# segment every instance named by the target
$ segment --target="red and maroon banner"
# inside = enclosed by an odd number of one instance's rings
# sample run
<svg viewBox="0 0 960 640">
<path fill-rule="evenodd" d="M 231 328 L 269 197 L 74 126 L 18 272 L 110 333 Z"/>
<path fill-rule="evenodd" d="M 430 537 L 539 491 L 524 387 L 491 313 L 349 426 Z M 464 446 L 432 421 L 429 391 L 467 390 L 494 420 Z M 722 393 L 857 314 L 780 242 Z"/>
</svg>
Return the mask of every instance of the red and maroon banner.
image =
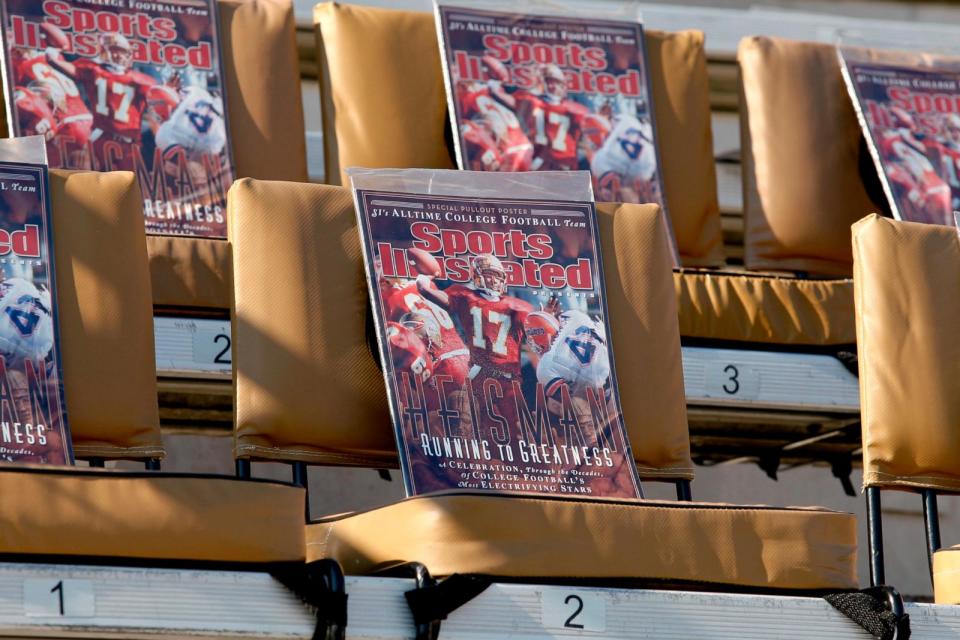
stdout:
<svg viewBox="0 0 960 640">
<path fill-rule="evenodd" d="M 639 482 L 622 421 L 609 339 L 593 203 L 439 196 L 357 189 L 355 193 L 381 353 L 407 490 L 410 495 L 449 490 L 576 497 L 631 499 L 640 496 Z"/>
<path fill-rule="evenodd" d="M 4 79 L 8 118 L 13 136 L 40 135 L 46 139 L 49 166 L 57 168 L 135 172 L 139 178 L 147 230 L 152 233 L 212 237 L 226 237 L 225 198 L 234 177 L 226 119 L 215 0 L 0 0 L 3 33 Z"/>
</svg>

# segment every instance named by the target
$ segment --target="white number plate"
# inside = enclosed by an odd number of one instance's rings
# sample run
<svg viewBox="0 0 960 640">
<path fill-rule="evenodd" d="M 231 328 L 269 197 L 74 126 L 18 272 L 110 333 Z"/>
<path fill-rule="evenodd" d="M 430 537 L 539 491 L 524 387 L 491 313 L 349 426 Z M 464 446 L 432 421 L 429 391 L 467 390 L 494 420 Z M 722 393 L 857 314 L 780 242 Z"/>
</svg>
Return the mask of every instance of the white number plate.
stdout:
<svg viewBox="0 0 960 640">
<path fill-rule="evenodd" d="M 26 579 L 23 584 L 23 598 L 25 614 L 29 617 L 67 618 L 72 617 L 93 617 L 95 613 L 95 600 L 92 582 L 88 580 L 60 580 L 52 578 L 49 579 Z"/>
<path fill-rule="evenodd" d="M 545 628 L 576 631 L 601 632 L 606 631 L 606 604 L 604 598 L 599 594 L 586 591 L 575 591 L 559 589 L 545 589 L 542 594 L 542 621 Z"/>
<path fill-rule="evenodd" d="M 706 390 L 708 397 L 753 400 L 760 394 L 760 376 L 755 368 L 740 363 L 717 360 L 706 363 Z"/>
<path fill-rule="evenodd" d="M 222 365 L 229 368 L 232 363 L 230 323 L 223 323 L 222 327 L 200 327 L 193 335 L 193 354 L 196 362 L 205 364 Z"/>
</svg>

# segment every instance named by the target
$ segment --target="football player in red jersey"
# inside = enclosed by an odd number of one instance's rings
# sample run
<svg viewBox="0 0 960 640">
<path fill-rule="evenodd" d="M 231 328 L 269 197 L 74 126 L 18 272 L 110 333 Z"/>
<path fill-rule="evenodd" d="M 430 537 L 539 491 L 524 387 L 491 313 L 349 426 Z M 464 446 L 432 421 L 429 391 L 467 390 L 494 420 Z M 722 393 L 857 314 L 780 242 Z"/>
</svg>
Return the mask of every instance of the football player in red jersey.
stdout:
<svg viewBox="0 0 960 640">
<path fill-rule="evenodd" d="M 562 70 L 556 64 L 546 64 L 541 69 L 542 94 L 535 94 L 525 90 L 520 90 L 512 94 L 497 97 L 518 114 L 534 144 L 534 158 L 531 168 L 535 170 L 577 170 L 579 165 L 578 152 L 581 139 L 584 119 L 591 114 L 587 107 L 567 98 L 567 82 Z"/>
<path fill-rule="evenodd" d="M 938 142 L 936 145 L 940 155 L 940 161 L 944 177 L 950 186 L 952 194 L 951 205 L 953 210 L 960 210 L 960 115 L 952 113 L 943 118 L 942 126 L 943 142 Z"/>
<path fill-rule="evenodd" d="M 521 348 L 524 343 L 523 328 L 525 317 L 534 309 L 529 303 L 507 294 L 506 272 L 498 258 L 489 254 L 473 255 L 470 260 L 471 281 L 468 285 L 454 284 L 441 291 L 434 286 L 429 276 L 422 275 L 417 278 L 418 289 L 425 298 L 450 311 L 457 319 L 465 334 L 471 357 L 470 379 L 476 408 L 483 426 L 493 426 L 505 419 L 509 425 L 517 425 L 518 419 L 513 383 L 521 383 Z"/>
<path fill-rule="evenodd" d="M 433 361 L 433 377 L 430 388 L 437 391 L 427 394 L 429 410 L 433 411 L 439 408 L 441 391 L 445 394 L 447 407 L 459 412 L 469 410 L 463 388 L 471 367 L 469 353 L 452 319 L 447 311 L 424 298 L 420 293 L 415 282 L 398 278 L 388 278 L 383 276 L 377 259 L 375 265 L 387 321 L 404 323 L 404 318 L 415 329 L 428 349 Z"/>
<path fill-rule="evenodd" d="M 463 153 L 469 170 L 480 171 L 499 171 L 502 165 L 502 158 L 498 150 L 496 142 L 484 126 L 473 121 L 468 120 L 461 125 L 461 132 L 464 143 Z"/>
<path fill-rule="evenodd" d="M 386 333 L 390 352 L 394 367 L 398 374 L 406 372 L 411 375 L 413 379 L 425 383 L 432 377 L 434 370 L 434 362 L 426 346 L 413 330 L 399 323 L 388 321 Z"/>
<path fill-rule="evenodd" d="M 922 136 L 918 135 L 915 121 L 911 114 L 898 107 L 891 107 L 890 114 L 893 119 L 893 127 L 884 131 L 878 136 L 880 152 L 885 161 L 887 177 L 892 184 L 904 216 L 907 220 L 952 225 L 950 188 L 936 172 L 927 154 L 927 145 Z"/>
<path fill-rule="evenodd" d="M 78 58 L 72 62 L 67 61 L 58 49 L 48 48 L 47 55 L 51 65 L 79 83 L 87 95 L 94 103 L 92 140 L 96 167 L 101 170 L 135 170 L 134 152 L 141 141 L 142 116 L 147 108 L 147 95 L 150 88 L 158 83 L 154 78 L 133 69 L 133 50 L 126 37 L 118 33 L 105 33 L 100 36 L 100 55 L 95 59 Z M 46 31 L 59 30 L 49 23 L 42 23 Z M 59 41 L 60 36 L 48 36 L 51 41 Z"/>
<path fill-rule="evenodd" d="M 16 56 L 13 66 L 15 82 L 22 87 L 43 83 L 48 87 L 51 100 L 55 102 L 53 110 L 55 119 L 55 139 L 60 157 L 67 160 L 59 163 L 51 158 L 51 165 L 72 168 L 89 168 L 84 151 L 92 130 L 93 117 L 83 100 L 77 85 L 68 77 L 51 66 L 48 62 L 45 54 L 38 51 L 27 50 Z"/>
<path fill-rule="evenodd" d="M 490 56 L 483 56 L 482 61 L 483 69 L 488 80 L 485 84 L 471 83 L 458 91 L 462 118 L 473 120 L 487 130 L 495 140 L 498 159 L 497 169 L 504 171 L 526 171 L 531 168 L 534 148 L 513 111 L 504 104 L 505 99 L 509 99 L 502 85 L 509 80 L 509 72 L 501 62 Z M 467 153 L 467 157 L 471 162 L 474 157 Z M 464 138 L 470 132 L 464 131 Z M 486 170 L 492 170 L 487 167 L 481 167 Z"/>
<path fill-rule="evenodd" d="M 55 130 L 55 117 L 47 99 L 26 87 L 16 86 L 14 94 L 14 100 L 21 128 L 20 133 L 25 136 L 34 135 L 42 135 L 48 141 L 53 137 Z"/>
<path fill-rule="evenodd" d="M 426 323 L 431 335 L 430 348 L 435 361 L 435 375 L 449 375 L 459 389 L 461 388 L 469 372 L 470 363 L 469 352 L 456 329 L 454 322 L 446 310 L 422 297 L 414 281 L 397 286 L 392 286 L 388 294 L 384 293 L 384 304 L 386 308 L 388 321 L 397 321 L 416 313 Z"/>
</svg>

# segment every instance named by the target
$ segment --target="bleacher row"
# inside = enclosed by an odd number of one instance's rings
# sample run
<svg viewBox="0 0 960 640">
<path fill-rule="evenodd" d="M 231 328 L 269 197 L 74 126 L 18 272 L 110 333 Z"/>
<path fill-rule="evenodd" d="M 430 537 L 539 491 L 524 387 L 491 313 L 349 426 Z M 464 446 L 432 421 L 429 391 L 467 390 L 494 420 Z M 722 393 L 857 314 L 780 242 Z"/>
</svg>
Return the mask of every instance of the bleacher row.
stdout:
<svg viewBox="0 0 960 640">
<path fill-rule="evenodd" d="M 0 553 L 9 558 L 40 557 L 70 562 L 277 567 L 333 559 L 350 575 L 373 575 L 399 562 L 421 562 L 436 576 L 479 574 L 513 580 L 578 581 L 809 594 L 856 589 L 857 523 L 852 515 L 820 509 L 692 503 L 685 483 L 693 478 L 681 359 L 681 339 L 791 349 L 859 346 L 864 477 L 874 518 L 879 516 L 879 488 L 893 488 L 924 493 L 938 602 L 958 602 L 954 549 L 937 551 L 935 493 L 960 491 L 955 429 L 960 420 L 960 339 L 954 329 L 960 310 L 960 246 L 954 229 L 897 222 L 870 213 L 880 208 L 861 178 L 860 134 L 830 47 L 759 38 L 745 40 L 739 53 L 745 106 L 745 271 L 725 273 L 713 162 L 703 36 L 696 32 L 647 34 L 667 201 L 684 268 L 673 272 L 658 206 L 610 203 L 598 205 L 605 278 L 624 415 L 642 479 L 678 483 L 680 500 L 622 503 L 461 495 L 419 497 L 361 513 L 332 515 L 304 522 L 304 487 L 249 478 L 250 460 L 291 462 L 302 485 L 306 465 L 396 466 L 396 451 L 382 379 L 366 339 L 367 294 L 352 198 L 341 183 L 341 167 L 450 167 L 443 88 L 432 15 L 327 3 L 316 8 L 328 184 L 307 184 L 292 8 L 281 0 L 228 0 L 220 3 L 230 125 L 239 176 L 229 195 L 230 241 L 144 236 L 139 190 L 132 175 L 52 172 L 52 200 L 66 399 L 76 454 L 80 459 L 134 459 L 154 467 L 163 456 L 152 342 L 152 310 L 230 311 L 233 326 L 234 438 L 239 477 L 5 465 L 0 468 Z M 873 582 L 882 583 L 882 553 L 871 549 Z"/>
</svg>

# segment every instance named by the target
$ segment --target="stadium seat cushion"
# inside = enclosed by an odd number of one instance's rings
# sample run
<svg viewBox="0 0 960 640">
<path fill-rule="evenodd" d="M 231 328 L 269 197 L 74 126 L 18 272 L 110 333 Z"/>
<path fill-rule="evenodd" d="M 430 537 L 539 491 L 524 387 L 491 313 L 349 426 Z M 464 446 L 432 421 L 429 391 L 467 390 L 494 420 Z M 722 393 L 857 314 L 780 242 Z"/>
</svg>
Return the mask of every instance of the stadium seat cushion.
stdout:
<svg viewBox="0 0 960 640">
<path fill-rule="evenodd" d="M 868 193 L 861 176 L 861 167 L 874 171 L 842 76 L 835 46 L 758 36 L 743 38 L 737 51 L 741 74 L 741 145 L 744 180 L 745 262 L 747 269 L 793 271 L 823 276 L 850 276 L 852 269 L 849 228 L 855 221 L 879 208 Z"/>
<path fill-rule="evenodd" d="M 296 562 L 304 560 L 304 489 L 279 482 L 256 480 L 242 480 L 229 476 L 144 472 L 137 473 L 98 469 L 2 464 L 0 468 L 0 489 L 5 497 L 0 504 L 0 526 L 5 533 L 0 540 L 0 555 L 10 558 L 17 556 L 80 556 L 86 558 L 239 563 L 265 563 Z"/>
<path fill-rule="evenodd" d="M 671 264 L 667 227 L 658 205 L 599 204 L 597 211 L 605 290 L 611 334 L 612 351 L 620 393 L 620 401 L 634 457 L 641 477 L 663 479 L 693 479 L 695 470 L 691 459 L 680 350 L 680 337 L 677 324 L 677 300 L 670 283 Z"/>
<path fill-rule="evenodd" d="M 230 245 L 227 241 L 185 237 L 148 235 L 147 244 L 154 306 L 171 308 L 186 307 L 198 309 L 228 310 L 231 306 L 232 268 L 230 254 Z"/>
<path fill-rule="evenodd" d="M 960 334 L 956 331 L 960 308 L 960 247 L 956 228 L 938 225 L 902 222 L 873 215 L 855 224 L 853 231 L 855 266 L 855 296 L 859 351 L 864 485 L 936 489 L 955 493 L 960 491 L 956 426 L 960 424 L 960 396 L 957 392 L 957 382 L 960 378 Z"/>
<path fill-rule="evenodd" d="M 666 201 L 682 263 L 690 267 L 722 266 L 724 257 L 712 137 L 709 82 L 703 32 L 696 30 L 669 32 L 647 30 L 645 36 L 650 72 L 649 76 L 659 147 L 659 157 Z"/>
<path fill-rule="evenodd" d="M 365 512 L 331 517 L 306 526 L 307 561 L 336 558 L 348 574 L 363 575 L 398 561 L 421 561 L 435 575 L 471 573 L 519 579 L 623 579 L 650 585 L 737 587 L 810 592 L 856 588 L 856 523 L 853 515 L 821 509 L 782 508 L 696 503 L 643 501 L 638 503 L 588 502 L 542 498 L 518 498 L 472 495 L 443 495 L 413 498 Z"/>
<path fill-rule="evenodd" d="M 960 605 L 960 546 L 954 546 L 940 549 L 934 553 L 933 562 L 934 603 L 941 604 Z"/>
<path fill-rule="evenodd" d="M 228 117 L 236 176 L 278 180 L 307 181 L 305 126 L 300 89 L 300 71 L 296 40 L 296 26 L 293 5 L 289 0 L 217 0 L 221 33 Z"/>
<path fill-rule="evenodd" d="M 55 273 L 66 410 L 76 456 L 81 457 L 132 458 L 156 458 L 164 455 L 159 425 L 158 407 L 149 274 L 145 249 L 141 194 L 134 174 L 127 172 L 73 172 L 54 170 L 50 173 Z"/>
<path fill-rule="evenodd" d="M 320 69 L 325 152 L 326 181 L 331 183 L 350 185 L 344 170 L 349 167 L 438 168 L 455 168 L 455 162 L 447 147 L 444 130 L 448 126 L 446 96 L 433 14 L 328 2 L 316 5 L 314 13 Z"/>
<path fill-rule="evenodd" d="M 848 279 L 814 280 L 744 273 L 693 271 L 674 272 L 674 282 L 678 300 L 681 336 L 709 341 L 725 341 L 802 347 L 844 346 L 856 344 L 853 291 L 853 281 Z"/>
</svg>

